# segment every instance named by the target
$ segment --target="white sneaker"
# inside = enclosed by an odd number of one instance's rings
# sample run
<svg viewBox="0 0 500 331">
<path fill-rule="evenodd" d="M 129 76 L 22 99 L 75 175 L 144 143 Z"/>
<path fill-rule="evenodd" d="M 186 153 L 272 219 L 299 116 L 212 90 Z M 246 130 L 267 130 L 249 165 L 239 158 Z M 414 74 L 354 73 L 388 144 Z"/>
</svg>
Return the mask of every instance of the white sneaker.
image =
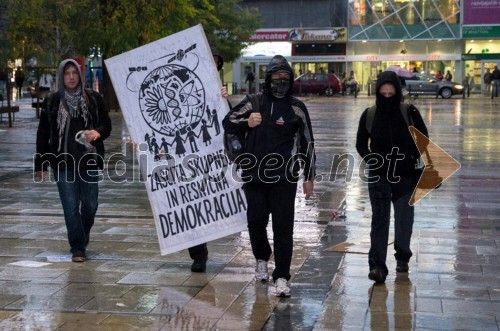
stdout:
<svg viewBox="0 0 500 331">
<path fill-rule="evenodd" d="M 255 279 L 259 281 L 264 282 L 268 281 L 269 277 L 268 272 L 268 265 L 267 261 L 261 260 L 257 260 L 255 271 Z"/>
<path fill-rule="evenodd" d="M 275 281 L 276 295 L 278 297 L 290 297 L 291 295 L 290 288 L 288 287 L 287 280 L 284 278 L 279 278 Z"/>
</svg>

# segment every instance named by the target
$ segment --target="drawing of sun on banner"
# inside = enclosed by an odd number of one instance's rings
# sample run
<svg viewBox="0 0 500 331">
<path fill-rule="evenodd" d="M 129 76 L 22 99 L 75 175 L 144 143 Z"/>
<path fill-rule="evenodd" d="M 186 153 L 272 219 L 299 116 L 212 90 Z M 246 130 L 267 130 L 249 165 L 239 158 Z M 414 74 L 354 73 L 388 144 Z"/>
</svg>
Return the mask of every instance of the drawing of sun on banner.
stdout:
<svg viewBox="0 0 500 331">
<path fill-rule="evenodd" d="M 223 141 L 222 120 L 229 110 L 228 103 L 221 95 L 221 82 L 207 41 L 201 25 L 193 27 L 109 59 L 105 60 L 129 132 L 138 149 L 137 155 L 142 177 L 145 182 L 153 213 L 162 255 L 174 252 L 245 230 L 246 226 L 246 200 L 240 184 L 230 174 L 235 173 L 224 152 Z"/>
</svg>

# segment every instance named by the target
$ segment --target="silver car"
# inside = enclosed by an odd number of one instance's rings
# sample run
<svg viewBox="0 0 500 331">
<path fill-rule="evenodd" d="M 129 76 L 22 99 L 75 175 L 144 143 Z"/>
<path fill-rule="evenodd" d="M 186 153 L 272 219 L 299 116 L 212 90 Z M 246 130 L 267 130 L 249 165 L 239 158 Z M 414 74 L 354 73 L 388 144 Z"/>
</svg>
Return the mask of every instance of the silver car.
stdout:
<svg viewBox="0 0 500 331">
<path fill-rule="evenodd" d="M 437 96 L 441 95 L 442 98 L 448 99 L 452 97 L 453 95 L 462 94 L 464 87 L 459 83 L 442 80 L 442 81 L 431 75 L 418 73 L 413 73 L 412 78 L 405 78 L 404 82 L 407 87 L 403 86 L 408 92 L 410 96 L 413 95 L 433 95 Z"/>
</svg>

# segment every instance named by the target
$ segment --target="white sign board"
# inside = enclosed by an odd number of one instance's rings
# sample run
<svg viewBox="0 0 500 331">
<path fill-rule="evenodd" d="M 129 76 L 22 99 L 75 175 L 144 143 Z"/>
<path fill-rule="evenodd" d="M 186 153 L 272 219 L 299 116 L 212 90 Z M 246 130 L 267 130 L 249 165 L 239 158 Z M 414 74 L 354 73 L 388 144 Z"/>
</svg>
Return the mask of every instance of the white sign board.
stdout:
<svg viewBox="0 0 500 331">
<path fill-rule="evenodd" d="M 132 138 L 138 146 L 137 156 L 152 208 L 162 255 L 171 253 L 232 234 L 246 229 L 246 200 L 240 184 L 231 177 L 233 165 L 229 165 L 223 148 L 223 132 L 221 121 L 229 110 L 227 101 L 220 95 L 221 83 L 207 40 L 200 24 L 188 29 L 109 59 L 105 60 L 125 120 Z"/>
</svg>

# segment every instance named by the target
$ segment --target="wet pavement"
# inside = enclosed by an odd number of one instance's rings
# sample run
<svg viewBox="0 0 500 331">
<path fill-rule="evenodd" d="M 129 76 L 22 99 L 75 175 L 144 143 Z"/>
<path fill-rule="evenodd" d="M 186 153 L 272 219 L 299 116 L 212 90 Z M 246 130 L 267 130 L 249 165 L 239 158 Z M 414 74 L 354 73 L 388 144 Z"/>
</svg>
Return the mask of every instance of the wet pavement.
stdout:
<svg viewBox="0 0 500 331">
<path fill-rule="evenodd" d="M 432 140 L 462 164 L 462 168 L 435 191 L 417 203 L 409 274 L 396 274 L 392 245 L 388 253 L 389 274 L 384 285 L 375 285 L 368 278 L 367 255 L 371 212 L 366 185 L 358 178 L 359 159 L 355 151 L 355 137 L 360 113 L 374 102 L 373 98 L 362 96 L 357 99 L 349 97 L 303 98 L 310 111 L 317 145 L 318 175 L 313 199 L 306 201 L 298 194 L 294 237 L 295 246 L 292 264 L 291 298 L 275 298 L 273 286 L 254 282 L 254 263 L 247 231 L 208 243 L 209 257 L 207 273 L 191 273 L 187 250 L 161 257 L 144 184 L 133 180 L 137 169 L 126 143 L 127 135 L 120 113 L 111 113 L 114 129 L 106 143 L 108 155 L 115 154 L 119 170 L 100 186 L 100 204 L 95 225 L 92 230 L 87 263 L 71 263 L 63 217 L 55 183 L 34 183 L 32 173 L 32 156 L 35 150 L 37 120 L 29 97 L 17 102 L 21 109 L 10 129 L 4 113 L 0 129 L 0 330 L 377 330 L 500 330 L 500 141 L 498 137 L 500 122 L 500 100 L 476 96 L 470 99 L 451 99 L 420 98 L 414 101 L 427 123 Z M 354 163 L 339 162 L 338 155 L 352 154 Z"/>
</svg>

